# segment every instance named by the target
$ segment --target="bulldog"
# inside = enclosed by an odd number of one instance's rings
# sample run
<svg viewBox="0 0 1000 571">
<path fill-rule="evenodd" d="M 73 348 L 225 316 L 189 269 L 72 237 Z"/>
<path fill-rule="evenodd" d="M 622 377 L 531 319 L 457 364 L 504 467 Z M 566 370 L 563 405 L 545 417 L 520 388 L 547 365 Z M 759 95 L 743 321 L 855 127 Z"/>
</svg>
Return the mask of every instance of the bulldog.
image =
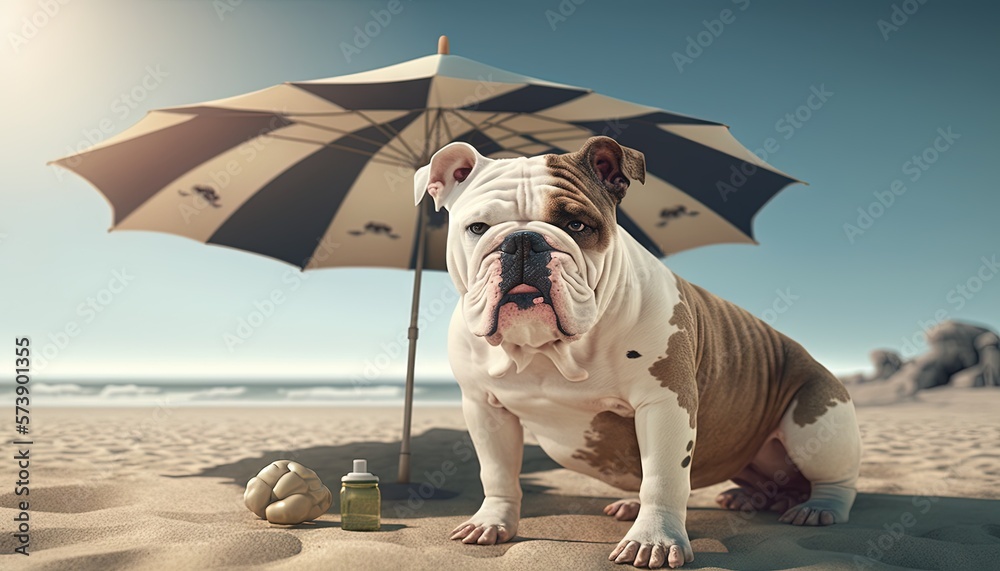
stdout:
<svg viewBox="0 0 1000 571">
<path fill-rule="evenodd" d="M 517 533 L 522 495 L 519 479 L 523 453 L 523 428 L 528 429 L 549 456 L 563 466 L 639 495 L 612 503 L 603 512 L 618 519 L 635 521 L 608 559 L 641 567 L 681 566 L 695 557 L 685 527 L 689 490 L 731 480 L 738 485 L 715 498 L 724 509 L 778 511 L 781 522 L 812 526 L 846 522 L 855 497 L 860 455 L 860 438 L 853 406 L 843 385 L 798 344 L 747 312 L 679 278 L 616 223 L 616 210 L 632 180 L 645 182 L 645 156 L 606 137 L 594 137 L 576 153 L 490 160 L 465 143 L 449 143 L 415 174 L 416 203 L 429 194 L 436 208 L 449 210 L 447 267 L 461 298 L 450 323 L 448 354 L 463 396 L 463 411 L 480 463 L 485 498 L 480 509 L 452 532 L 451 539 L 484 546 L 511 540 Z"/>
</svg>

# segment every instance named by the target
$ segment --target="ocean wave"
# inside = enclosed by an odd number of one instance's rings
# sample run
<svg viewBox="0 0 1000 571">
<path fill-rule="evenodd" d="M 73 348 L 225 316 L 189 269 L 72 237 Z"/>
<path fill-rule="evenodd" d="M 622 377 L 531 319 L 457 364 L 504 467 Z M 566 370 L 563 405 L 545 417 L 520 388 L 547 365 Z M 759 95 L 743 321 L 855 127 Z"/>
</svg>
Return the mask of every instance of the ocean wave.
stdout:
<svg viewBox="0 0 1000 571">
<path fill-rule="evenodd" d="M 154 387 L 145 387 L 132 384 L 124 385 L 105 385 L 98 396 L 102 398 L 115 398 L 145 396 L 155 394 L 160 392 L 160 388 Z"/>
<path fill-rule="evenodd" d="M 370 398 L 381 399 L 402 398 L 405 393 L 402 386 L 349 387 L 337 387 L 323 386 L 298 389 L 279 389 L 279 392 L 285 395 L 286 399 L 292 400 L 309 399 L 332 399 L 336 400 L 349 399 L 365 399 Z"/>
<path fill-rule="evenodd" d="M 272 406 L 278 403 L 288 407 L 329 406 L 394 406 L 402 404 L 405 396 L 405 386 L 384 384 L 362 385 L 339 384 L 325 385 L 290 385 L 286 383 L 223 385 L 166 382 L 156 385 L 118 382 L 109 384 L 39 383 L 31 385 L 32 397 L 37 396 L 37 405 L 60 407 L 145 407 L 149 406 L 168 407 Z M 460 404 L 460 393 L 456 386 L 435 385 L 414 388 L 416 404 L 432 405 Z M 8 393 L 4 398 L 9 401 L 14 393 Z"/>
<path fill-rule="evenodd" d="M 37 395 L 53 396 L 68 395 L 88 395 L 98 393 L 97 389 L 93 387 L 84 387 L 78 384 L 64 383 L 57 384 L 39 383 L 32 383 L 30 390 Z"/>
<path fill-rule="evenodd" d="M 248 388 L 241 386 L 236 387 L 215 387 L 192 393 L 190 393 L 190 398 L 195 399 L 222 399 L 238 397 L 245 394 Z"/>
</svg>

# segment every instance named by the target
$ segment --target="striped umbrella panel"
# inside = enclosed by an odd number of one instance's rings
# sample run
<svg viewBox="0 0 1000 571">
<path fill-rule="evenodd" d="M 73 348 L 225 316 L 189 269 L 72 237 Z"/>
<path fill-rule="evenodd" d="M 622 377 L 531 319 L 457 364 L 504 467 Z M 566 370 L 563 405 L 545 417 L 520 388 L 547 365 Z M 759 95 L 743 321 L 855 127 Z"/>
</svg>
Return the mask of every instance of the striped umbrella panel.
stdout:
<svg viewBox="0 0 1000 571">
<path fill-rule="evenodd" d="M 725 125 L 611 98 L 585 89 L 530 78 L 454 56 L 435 55 L 373 71 L 322 80 L 288 83 L 231 98 L 155 111 L 118 136 L 56 163 L 80 174 L 100 190 L 113 208 L 113 229 L 161 231 L 261 254 L 305 268 L 364 266 L 413 268 L 417 255 L 417 212 L 412 205 L 412 176 L 436 150 L 452 141 L 466 141 L 487 157 L 504 158 L 576 151 L 592 135 L 607 135 L 646 154 L 648 174 L 644 185 L 633 185 L 619 208 L 619 223 L 657 257 L 707 244 L 753 242 L 752 218 L 780 189 L 796 180 L 766 164 L 734 139 Z M 429 220 L 425 254 L 426 268 L 445 269 L 447 213 L 432 213 Z"/>
</svg>

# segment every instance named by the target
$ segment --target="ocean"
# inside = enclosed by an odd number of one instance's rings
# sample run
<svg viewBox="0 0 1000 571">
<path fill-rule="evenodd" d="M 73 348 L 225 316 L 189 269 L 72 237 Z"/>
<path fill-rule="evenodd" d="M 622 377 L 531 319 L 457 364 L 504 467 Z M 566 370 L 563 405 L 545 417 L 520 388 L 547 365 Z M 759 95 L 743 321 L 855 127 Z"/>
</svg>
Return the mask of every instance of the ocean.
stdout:
<svg viewBox="0 0 1000 571">
<path fill-rule="evenodd" d="M 31 407 L 117 407 L 178 406 L 182 407 L 277 406 L 291 407 L 302 406 L 402 406 L 406 390 L 403 381 L 385 381 L 366 383 L 355 383 L 348 381 L 323 382 L 227 381 L 123 381 L 117 380 L 113 382 L 48 382 L 32 381 L 30 388 Z M 414 406 L 456 406 L 461 404 L 461 392 L 455 381 L 416 381 L 414 389 Z M 11 385 L 6 384 L 0 391 L 8 402 L 13 402 L 14 394 Z"/>
</svg>

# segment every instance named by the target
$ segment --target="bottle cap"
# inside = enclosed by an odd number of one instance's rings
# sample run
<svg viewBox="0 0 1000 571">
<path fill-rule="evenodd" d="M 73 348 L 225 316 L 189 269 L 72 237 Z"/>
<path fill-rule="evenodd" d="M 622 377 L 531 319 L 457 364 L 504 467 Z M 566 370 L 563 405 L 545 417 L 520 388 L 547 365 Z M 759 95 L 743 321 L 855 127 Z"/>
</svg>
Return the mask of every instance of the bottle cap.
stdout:
<svg viewBox="0 0 1000 571">
<path fill-rule="evenodd" d="M 354 459 L 353 464 L 353 471 L 342 477 L 342 482 L 378 482 L 379 478 L 368 471 L 366 459 Z"/>
</svg>

